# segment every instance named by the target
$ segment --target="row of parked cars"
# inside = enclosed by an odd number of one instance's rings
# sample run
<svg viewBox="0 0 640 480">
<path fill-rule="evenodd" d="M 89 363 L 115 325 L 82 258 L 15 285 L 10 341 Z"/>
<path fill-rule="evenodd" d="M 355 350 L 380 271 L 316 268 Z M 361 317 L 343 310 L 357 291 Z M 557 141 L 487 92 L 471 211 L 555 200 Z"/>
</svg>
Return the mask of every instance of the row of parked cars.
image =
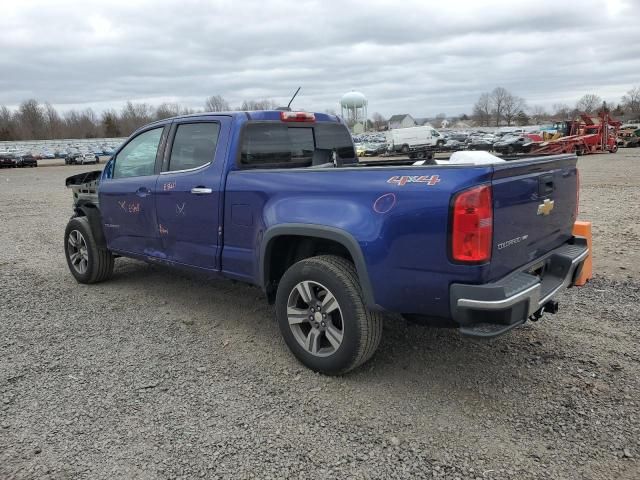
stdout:
<svg viewBox="0 0 640 480">
<path fill-rule="evenodd" d="M 490 133 L 481 131 L 464 132 L 458 131 L 445 131 L 439 132 L 432 127 L 413 127 L 393 130 L 385 133 L 371 133 L 352 136 L 358 156 L 376 156 L 396 153 L 411 154 L 421 149 L 428 149 L 432 151 L 450 152 L 462 150 L 479 150 L 492 151 L 507 155 L 519 153 L 527 153 L 535 142 L 543 141 L 541 135 L 520 129 Z"/>
<path fill-rule="evenodd" d="M 29 154 L 23 155 L 17 155 L 10 153 L 0 153 L 0 168 L 16 168 L 33 167 L 37 167 L 37 160 L 33 156 Z"/>
<path fill-rule="evenodd" d="M 38 160 L 59 159 L 63 159 L 66 165 L 77 164 L 95 164 L 100 162 L 100 157 L 104 156 L 108 157 L 114 154 L 115 149 L 114 145 L 89 146 L 83 145 L 72 146 L 69 143 L 66 148 L 49 145 L 44 148 L 30 149 L 31 145 L 16 142 L 15 144 L 6 144 L 0 147 L 0 168 L 25 167 L 38 167 Z"/>
</svg>

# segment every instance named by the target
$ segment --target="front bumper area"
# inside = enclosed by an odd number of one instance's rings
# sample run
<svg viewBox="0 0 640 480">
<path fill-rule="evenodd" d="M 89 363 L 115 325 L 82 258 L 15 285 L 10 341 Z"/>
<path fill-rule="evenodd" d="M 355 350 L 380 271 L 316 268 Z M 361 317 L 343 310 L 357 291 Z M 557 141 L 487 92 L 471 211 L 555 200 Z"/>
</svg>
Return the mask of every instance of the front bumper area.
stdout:
<svg viewBox="0 0 640 480">
<path fill-rule="evenodd" d="M 451 309 L 452 317 L 459 325 L 462 334 L 479 337 L 493 337 L 504 333 L 524 323 L 531 315 L 542 312 L 557 293 L 562 289 L 573 286 L 589 253 L 586 239 L 582 237 L 574 237 L 571 241 L 549 252 L 542 257 L 497 281 L 482 285 L 452 284 L 450 288 Z"/>
</svg>

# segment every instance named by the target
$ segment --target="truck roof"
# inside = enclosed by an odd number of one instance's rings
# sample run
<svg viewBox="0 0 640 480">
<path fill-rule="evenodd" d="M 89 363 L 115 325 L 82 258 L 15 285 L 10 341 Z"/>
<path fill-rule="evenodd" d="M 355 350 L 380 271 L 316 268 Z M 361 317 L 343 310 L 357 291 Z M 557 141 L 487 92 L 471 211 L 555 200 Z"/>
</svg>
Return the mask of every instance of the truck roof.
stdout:
<svg viewBox="0 0 640 480">
<path fill-rule="evenodd" d="M 148 123 L 143 126 L 138 128 L 134 133 L 152 126 L 165 124 L 175 120 L 206 118 L 216 116 L 229 116 L 234 118 L 243 117 L 248 120 L 259 121 L 277 121 L 281 120 L 281 114 L 284 110 L 259 110 L 257 111 L 238 111 L 216 112 L 201 112 L 192 114 L 182 115 L 167 118 Z M 317 112 L 303 112 L 306 113 L 312 113 L 315 117 L 315 122 L 321 122 L 342 123 L 341 119 L 336 115 Z"/>
</svg>

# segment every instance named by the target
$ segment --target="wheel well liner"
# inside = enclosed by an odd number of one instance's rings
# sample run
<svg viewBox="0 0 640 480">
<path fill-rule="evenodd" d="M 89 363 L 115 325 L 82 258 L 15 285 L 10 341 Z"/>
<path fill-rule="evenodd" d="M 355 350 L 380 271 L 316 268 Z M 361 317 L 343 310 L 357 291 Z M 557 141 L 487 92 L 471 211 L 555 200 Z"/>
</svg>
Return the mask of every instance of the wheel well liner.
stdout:
<svg viewBox="0 0 640 480">
<path fill-rule="evenodd" d="M 99 209 L 95 204 L 88 202 L 79 202 L 75 206 L 75 211 L 77 216 L 83 216 L 87 218 L 95 239 L 97 246 L 103 248 L 107 248 L 106 240 L 103 232 L 101 214 Z"/>
<path fill-rule="evenodd" d="M 270 278 L 272 248 L 277 238 L 285 236 L 305 237 L 309 239 L 316 239 L 329 240 L 342 246 L 349 254 L 355 265 L 365 302 L 368 307 L 375 310 L 381 310 L 380 306 L 376 305 L 366 265 L 362 251 L 357 241 L 350 233 L 337 228 L 319 225 L 305 224 L 285 224 L 272 227 L 267 230 L 263 237 L 260 250 L 259 273 L 259 282 L 264 291 L 268 293 Z"/>
</svg>

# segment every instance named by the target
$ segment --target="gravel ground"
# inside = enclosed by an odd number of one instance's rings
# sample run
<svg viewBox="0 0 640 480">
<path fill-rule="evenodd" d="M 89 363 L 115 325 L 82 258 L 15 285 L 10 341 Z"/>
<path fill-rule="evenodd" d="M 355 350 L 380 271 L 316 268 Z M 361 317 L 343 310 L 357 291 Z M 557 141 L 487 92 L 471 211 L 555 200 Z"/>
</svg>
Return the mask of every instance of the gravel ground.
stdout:
<svg viewBox="0 0 640 480">
<path fill-rule="evenodd" d="M 125 259 L 118 260 L 113 281 L 93 286 L 79 286 L 68 272 L 62 252 L 62 233 L 70 213 L 71 195 L 62 187 L 64 177 L 93 167 L 60 167 L 0 171 L 0 319 L 0 478 L 142 478 L 264 478 L 640 479 L 640 325 L 640 268 L 639 245 L 640 149 L 579 159 L 582 172 L 581 217 L 594 221 L 596 278 L 585 287 L 568 291 L 560 297 L 561 312 L 487 343 L 463 338 L 454 331 L 422 328 L 389 316 L 381 346 L 373 360 L 346 377 L 327 379 L 298 365 L 280 338 L 272 310 L 256 288 L 224 281 L 213 281 Z"/>
</svg>

